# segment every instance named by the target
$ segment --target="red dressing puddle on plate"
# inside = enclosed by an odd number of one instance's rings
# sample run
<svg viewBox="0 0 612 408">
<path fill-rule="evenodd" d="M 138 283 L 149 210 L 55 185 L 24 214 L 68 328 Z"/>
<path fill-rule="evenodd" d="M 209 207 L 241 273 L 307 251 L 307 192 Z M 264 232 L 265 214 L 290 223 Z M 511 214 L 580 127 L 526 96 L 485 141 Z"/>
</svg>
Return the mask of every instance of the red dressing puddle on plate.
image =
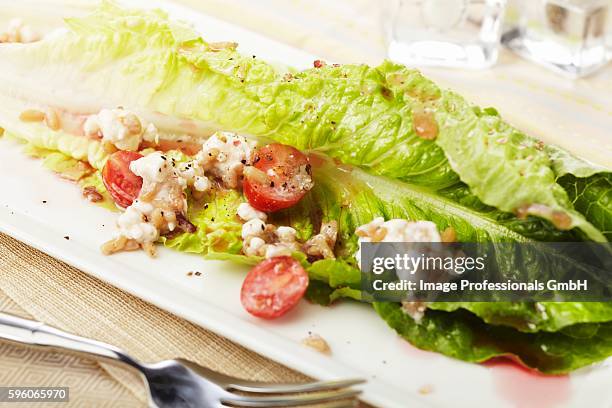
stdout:
<svg viewBox="0 0 612 408">
<path fill-rule="evenodd" d="M 554 376 L 544 375 L 524 367 L 507 359 L 501 358 L 491 360 L 483 364 L 491 372 L 495 388 L 500 397 L 510 403 L 513 408 L 555 408 L 567 403 L 571 395 L 571 381 L 568 375 Z"/>
</svg>

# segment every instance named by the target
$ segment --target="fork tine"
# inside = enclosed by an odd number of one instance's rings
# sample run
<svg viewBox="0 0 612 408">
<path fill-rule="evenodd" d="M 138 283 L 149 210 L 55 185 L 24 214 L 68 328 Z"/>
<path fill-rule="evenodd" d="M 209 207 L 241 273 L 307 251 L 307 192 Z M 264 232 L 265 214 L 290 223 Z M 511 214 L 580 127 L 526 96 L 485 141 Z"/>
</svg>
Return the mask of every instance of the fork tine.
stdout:
<svg viewBox="0 0 612 408">
<path fill-rule="evenodd" d="M 225 397 L 221 399 L 221 403 L 244 407 L 268 407 L 297 406 L 328 402 L 344 399 L 353 398 L 360 394 L 361 390 L 340 390 L 336 391 L 297 395 L 269 396 L 246 396 L 234 395 L 231 397 Z"/>
<path fill-rule="evenodd" d="M 270 384 L 254 382 L 233 383 L 229 384 L 226 389 L 254 393 L 297 393 L 317 391 L 322 391 L 336 389 L 345 388 L 366 382 L 364 379 L 348 379 L 344 380 L 322 381 L 300 384 Z"/>
</svg>

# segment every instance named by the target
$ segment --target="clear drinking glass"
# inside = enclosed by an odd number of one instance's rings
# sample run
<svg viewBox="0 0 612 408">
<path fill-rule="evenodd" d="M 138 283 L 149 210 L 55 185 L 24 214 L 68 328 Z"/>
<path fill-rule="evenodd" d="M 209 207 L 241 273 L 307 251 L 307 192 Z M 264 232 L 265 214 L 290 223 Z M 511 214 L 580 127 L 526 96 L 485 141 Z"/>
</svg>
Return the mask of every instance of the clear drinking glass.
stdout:
<svg viewBox="0 0 612 408">
<path fill-rule="evenodd" d="M 474 68 L 485 68 L 494 64 L 497 60 L 506 0 L 387 0 L 384 16 L 388 46 L 389 59 L 409 65 L 433 66 L 448 66 Z"/>
<path fill-rule="evenodd" d="M 612 57 L 612 35 L 610 10 L 612 6 L 612 0 L 514 0 L 510 5 L 503 40 L 506 45 L 519 54 L 531 60 L 549 67 L 566 75 L 575 78 L 590 74 L 607 63 Z"/>
</svg>

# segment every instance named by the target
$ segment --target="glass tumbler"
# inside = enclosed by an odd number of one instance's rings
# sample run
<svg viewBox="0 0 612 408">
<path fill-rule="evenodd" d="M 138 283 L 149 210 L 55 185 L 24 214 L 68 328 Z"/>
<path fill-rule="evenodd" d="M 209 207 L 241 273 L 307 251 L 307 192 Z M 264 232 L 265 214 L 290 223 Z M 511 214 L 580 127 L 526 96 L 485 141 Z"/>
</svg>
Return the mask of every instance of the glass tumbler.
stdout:
<svg viewBox="0 0 612 408">
<path fill-rule="evenodd" d="M 573 78 L 583 77 L 604 66 L 612 57 L 612 32 L 610 10 L 612 6 L 612 0 L 513 0 L 509 7 L 508 17 L 503 36 L 503 43 L 522 56 Z"/>
<path fill-rule="evenodd" d="M 506 0 L 386 0 L 383 16 L 387 40 L 389 58 L 398 62 L 414 66 L 446 66 L 470 68 L 486 68 L 492 66 L 497 59 L 506 4 Z"/>
</svg>

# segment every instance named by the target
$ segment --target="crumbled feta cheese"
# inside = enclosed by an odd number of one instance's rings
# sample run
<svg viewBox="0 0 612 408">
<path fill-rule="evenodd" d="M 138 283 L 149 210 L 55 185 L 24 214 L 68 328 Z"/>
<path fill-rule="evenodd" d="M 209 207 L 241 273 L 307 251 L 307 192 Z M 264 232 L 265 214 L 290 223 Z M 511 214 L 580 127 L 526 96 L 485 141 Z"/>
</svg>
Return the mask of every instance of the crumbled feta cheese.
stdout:
<svg viewBox="0 0 612 408">
<path fill-rule="evenodd" d="M 250 142 L 245 138 L 232 133 L 224 132 L 218 132 L 207 140 L 204 144 L 202 149 L 196 157 L 197 163 L 209 174 L 220 179 L 227 188 L 237 188 L 241 177 L 245 166 L 250 163 L 251 154 L 254 144 Z"/>
<path fill-rule="evenodd" d="M 40 35 L 32 29 L 32 27 L 26 24 L 20 18 L 16 18 L 9 21 L 6 32 L 0 32 L 0 43 L 29 43 L 37 41 L 41 39 Z"/>
<path fill-rule="evenodd" d="M 291 248 L 281 243 L 282 244 L 273 244 L 267 245 L 265 253 L 265 257 L 268 258 L 276 257 L 281 256 L 291 256 L 293 252 Z"/>
<path fill-rule="evenodd" d="M 169 178 L 176 177 L 175 172 L 170 160 L 160 152 L 155 152 L 136 160 L 135 160 L 130 163 L 130 170 L 135 174 L 143 178 L 143 184 L 155 184 L 163 182 Z"/>
<path fill-rule="evenodd" d="M 337 223 L 334 221 L 323 224 L 321 232 L 303 245 L 297 241 L 297 231 L 293 228 L 286 226 L 282 226 L 276 227 L 271 224 L 265 224 L 264 220 L 257 218 L 249 218 L 255 214 L 250 212 L 249 205 L 245 202 L 241 209 L 239 207 L 240 218 L 245 219 L 250 219 L 243 224 L 242 231 L 242 237 L 244 241 L 243 252 L 248 256 L 264 256 L 268 258 L 280 256 L 290 256 L 295 252 L 306 252 L 308 255 L 326 258 L 335 258 L 332 249 L 335 244 L 335 239 L 337 232 Z M 266 215 L 262 212 L 260 215 Z"/>
<path fill-rule="evenodd" d="M 365 242 L 440 242 L 441 238 L 435 224 L 428 221 L 409 221 L 402 219 L 394 219 L 384 222 L 381 217 L 371 223 L 361 227 L 356 231 L 365 231 L 367 236 L 360 237 L 360 241 Z M 374 232 L 370 234 L 366 232 L 372 228 L 371 227 L 375 228 Z"/>
<path fill-rule="evenodd" d="M 433 222 L 427 221 L 410 221 L 402 219 L 393 219 L 385 222 L 382 217 L 378 217 L 371 222 L 361 226 L 356 229 L 356 233 L 359 237 L 359 242 L 441 242 L 441 238 L 436 226 Z"/>
<path fill-rule="evenodd" d="M 90 115 L 86 120 L 83 127 L 84 132 L 86 136 L 97 136 L 102 137 L 103 141 L 111 143 L 120 150 L 137 151 L 140 144 L 145 138 L 150 141 L 157 140 L 158 136 L 156 128 L 153 124 L 143 125 L 143 121 L 136 114 L 121 108 L 115 109 L 102 109 L 98 114 Z"/>
<path fill-rule="evenodd" d="M 237 209 L 237 213 L 238 217 L 245 221 L 248 221 L 254 219 L 259 219 L 266 222 L 267 217 L 266 213 L 255 209 L 248 203 L 241 203 Z"/>
<path fill-rule="evenodd" d="M 256 218 L 248 221 L 242 226 L 242 239 L 246 239 L 249 237 L 262 237 L 264 233 L 265 229 L 265 223 L 261 220 Z"/>
<path fill-rule="evenodd" d="M 283 226 L 279 226 L 276 231 L 276 235 L 281 243 L 295 243 L 296 241 L 297 232 L 294 228 Z"/>
<path fill-rule="evenodd" d="M 250 237 L 250 239 L 245 240 L 244 253 L 248 256 L 262 256 L 265 252 L 266 243 L 262 238 L 258 237 Z"/>
<path fill-rule="evenodd" d="M 140 243 L 149 242 L 155 242 L 159 237 L 159 230 L 151 223 L 148 220 L 152 213 L 154 208 L 150 203 L 146 203 L 138 200 L 135 200 L 132 205 L 125 210 L 118 218 L 117 223 L 121 235 L 134 240 Z"/>
<path fill-rule="evenodd" d="M 212 184 L 210 180 L 205 176 L 204 171 L 195 160 L 182 164 L 178 170 L 178 173 L 183 181 L 184 187 L 191 186 L 197 191 L 202 192 L 207 192 L 212 188 Z"/>
<path fill-rule="evenodd" d="M 121 235 L 142 244 L 154 243 L 163 231 L 173 231 L 177 225 L 177 214 L 184 214 L 187 209 L 187 204 L 180 179 L 174 167 L 174 163 L 160 152 L 155 152 L 130 163 L 130 170 L 143 179 L 143 185 L 138 198 L 120 216 L 117 223 Z"/>
<path fill-rule="evenodd" d="M 417 324 L 421 322 L 421 321 L 424 316 L 427 307 L 425 302 L 417 301 L 402 301 L 402 311 L 412 317 Z"/>
<path fill-rule="evenodd" d="M 197 191 L 204 192 L 208 191 L 211 187 L 211 184 L 208 178 L 203 176 L 196 176 L 194 181 L 193 186 Z"/>
<path fill-rule="evenodd" d="M 293 228 L 282 226 L 277 228 L 271 224 L 265 224 L 266 214 L 253 209 L 248 203 L 243 203 L 238 209 L 238 213 L 239 217 L 246 221 L 242 227 L 242 237 L 244 241 L 243 250 L 244 254 L 248 256 L 262 256 L 268 258 L 280 256 L 291 256 L 293 252 L 302 251 L 301 244 L 295 240 L 297 232 Z"/>
<path fill-rule="evenodd" d="M 358 242 L 360 246 L 364 242 L 441 242 L 441 237 L 436 225 L 432 222 L 428 221 L 410 221 L 402 219 L 393 219 L 385 222 L 381 216 L 373 220 L 369 223 L 361 226 L 356 229 L 356 233 L 359 237 Z M 360 248 L 355 255 L 358 262 L 360 265 L 361 252 Z"/>
</svg>

